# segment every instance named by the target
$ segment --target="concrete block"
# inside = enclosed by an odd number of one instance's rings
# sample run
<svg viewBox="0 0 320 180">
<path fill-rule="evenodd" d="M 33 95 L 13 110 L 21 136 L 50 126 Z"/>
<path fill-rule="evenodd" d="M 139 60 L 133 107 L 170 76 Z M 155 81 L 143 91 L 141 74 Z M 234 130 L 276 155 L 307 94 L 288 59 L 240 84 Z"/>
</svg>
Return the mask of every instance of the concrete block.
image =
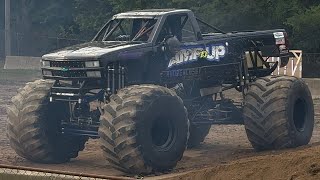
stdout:
<svg viewBox="0 0 320 180">
<path fill-rule="evenodd" d="M 7 56 L 5 60 L 4 70 L 5 69 L 27 69 L 40 70 L 41 64 L 40 62 L 41 58 L 42 57 L 37 57 L 19 56 Z"/>
<path fill-rule="evenodd" d="M 314 98 L 320 98 L 320 78 L 303 78 L 303 79 L 307 84 L 310 90 L 313 97 Z"/>
</svg>

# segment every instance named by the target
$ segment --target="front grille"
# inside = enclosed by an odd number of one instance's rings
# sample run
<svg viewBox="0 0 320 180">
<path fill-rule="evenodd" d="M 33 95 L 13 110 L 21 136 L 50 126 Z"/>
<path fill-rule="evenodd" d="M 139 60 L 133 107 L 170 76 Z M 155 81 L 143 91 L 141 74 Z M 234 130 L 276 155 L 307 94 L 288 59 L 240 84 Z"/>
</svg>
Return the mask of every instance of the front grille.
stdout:
<svg viewBox="0 0 320 180">
<path fill-rule="evenodd" d="M 51 67 L 55 67 L 70 68 L 85 68 L 85 62 L 81 61 L 51 61 L 50 64 Z"/>
<path fill-rule="evenodd" d="M 78 77 L 82 78 L 83 77 L 87 77 L 86 73 L 87 72 L 82 70 L 80 71 L 61 71 L 55 70 L 53 71 L 52 72 L 52 76 L 65 77 Z"/>
</svg>

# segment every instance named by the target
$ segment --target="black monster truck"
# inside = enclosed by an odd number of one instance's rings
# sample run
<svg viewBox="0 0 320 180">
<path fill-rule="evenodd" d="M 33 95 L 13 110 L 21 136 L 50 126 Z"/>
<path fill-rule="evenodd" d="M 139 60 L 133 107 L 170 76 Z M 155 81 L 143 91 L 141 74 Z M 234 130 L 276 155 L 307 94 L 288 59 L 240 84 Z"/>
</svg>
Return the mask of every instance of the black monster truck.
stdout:
<svg viewBox="0 0 320 180">
<path fill-rule="evenodd" d="M 196 18 L 190 10 L 162 9 L 164 10 L 143 10 L 118 14 L 105 24 L 91 42 L 70 47 L 43 56 L 42 61 L 43 79 L 28 83 L 12 100 L 13 104 L 8 110 L 8 135 L 12 148 L 21 156 L 33 161 L 43 163 L 62 163 L 76 157 L 79 151 L 83 150 L 88 138 L 100 138 L 101 146 L 106 158 L 111 165 L 126 172 L 137 174 L 145 174 L 173 169 L 182 157 L 186 147 L 193 147 L 202 142 L 213 124 L 244 124 L 249 139 L 255 150 L 290 148 L 308 144 L 312 134 L 314 121 L 313 103 L 309 89 L 301 79 L 287 76 L 270 76 L 279 64 L 285 66 L 289 57 L 287 34 L 283 29 L 262 31 L 233 32 L 227 33 Z M 234 102 L 224 96 L 223 92 L 229 89 L 235 89 L 243 94 L 244 102 Z M 268 62 L 268 57 L 280 57 L 280 62 Z"/>
</svg>

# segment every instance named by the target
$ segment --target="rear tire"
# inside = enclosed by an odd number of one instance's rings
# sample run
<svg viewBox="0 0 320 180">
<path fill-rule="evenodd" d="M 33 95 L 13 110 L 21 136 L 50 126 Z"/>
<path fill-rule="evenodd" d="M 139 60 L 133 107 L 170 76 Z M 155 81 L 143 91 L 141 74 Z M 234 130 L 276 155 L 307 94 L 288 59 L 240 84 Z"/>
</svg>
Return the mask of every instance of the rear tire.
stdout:
<svg viewBox="0 0 320 180">
<path fill-rule="evenodd" d="M 49 99 L 48 95 L 53 82 L 46 80 L 37 80 L 37 81 L 29 83 L 23 88 L 19 90 L 18 95 L 12 98 L 12 104 L 8 109 L 7 134 L 11 147 L 15 150 L 17 154 L 31 161 L 42 163 L 61 163 L 69 161 L 70 159 L 78 156 L 78 152 L 84 149 L 84 145 L 88 138 L 84 137 L 80 137 L 64 136 L 58 133 L 59 121 L 62 117 L 62 112 L 66 110 L 63 105 L 56 103 L 49 103 Z"/>
<path fill-rule="evenodd" d="M 170 170 L 175 167 L 177 163 L 182 157 L 187 145 L 189 122 L 187 117 L 187 113 L 182 101 L 173 91 L 163 87 L 154 85 L 137 85 L 122 89 L 118 93 L 111 96 L 110 101 L 104 108 L 104 113 L 101 117 L 101 125 L 99 129 L 99 133 L 103 151 L 106 158 L 112 166 L 123 171 L 135 174 L 149 174 L 153 172 L 158 172 Z"/>
<path fill-rule="evenodd" d="M 312 97 L 307 85 L 306 85 L 304 81 L 295 77 L 281 76 L 268 76 L 270 77 L 260 78 L 251 84 L 245 98 L 244 115 L 244 122 L 248 138 L 255 150 L 265 150 L 274 149 L 291 148 L 308 144 L 312 135 L 314 124 L 314 110 Z"/>
</svg>

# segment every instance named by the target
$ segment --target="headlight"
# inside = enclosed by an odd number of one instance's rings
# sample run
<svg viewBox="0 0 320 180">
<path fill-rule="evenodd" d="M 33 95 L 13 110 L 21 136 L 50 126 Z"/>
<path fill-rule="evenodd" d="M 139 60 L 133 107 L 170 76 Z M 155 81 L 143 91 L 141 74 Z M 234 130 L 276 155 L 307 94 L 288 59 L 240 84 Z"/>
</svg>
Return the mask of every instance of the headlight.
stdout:
<svg viewBox="0 0 320 180">
<path fill-rule="evenodd" d="M 50 61 L 41 60 L 42 67 L 50 67 Z"/>
<path fill-rule="evenodd" d="M 101 72 L 99 71 L 88 71 L 87 73 L 87 77 L 95 77 L 100 78 L 101 76 Z"/>
<path fill-rule="evenodd" d="M 46 76 L 52 76 L 52 72 L 47 70 L 43 70 L 43 75 Z"/>
<path fill-rule="evenodd" d="M 85 66 L 90 68 L 91 67 L 100 67 L 100 65 L 99 61 L 87 61 L 86 63 L 85 61 Z"/>
</svg>

